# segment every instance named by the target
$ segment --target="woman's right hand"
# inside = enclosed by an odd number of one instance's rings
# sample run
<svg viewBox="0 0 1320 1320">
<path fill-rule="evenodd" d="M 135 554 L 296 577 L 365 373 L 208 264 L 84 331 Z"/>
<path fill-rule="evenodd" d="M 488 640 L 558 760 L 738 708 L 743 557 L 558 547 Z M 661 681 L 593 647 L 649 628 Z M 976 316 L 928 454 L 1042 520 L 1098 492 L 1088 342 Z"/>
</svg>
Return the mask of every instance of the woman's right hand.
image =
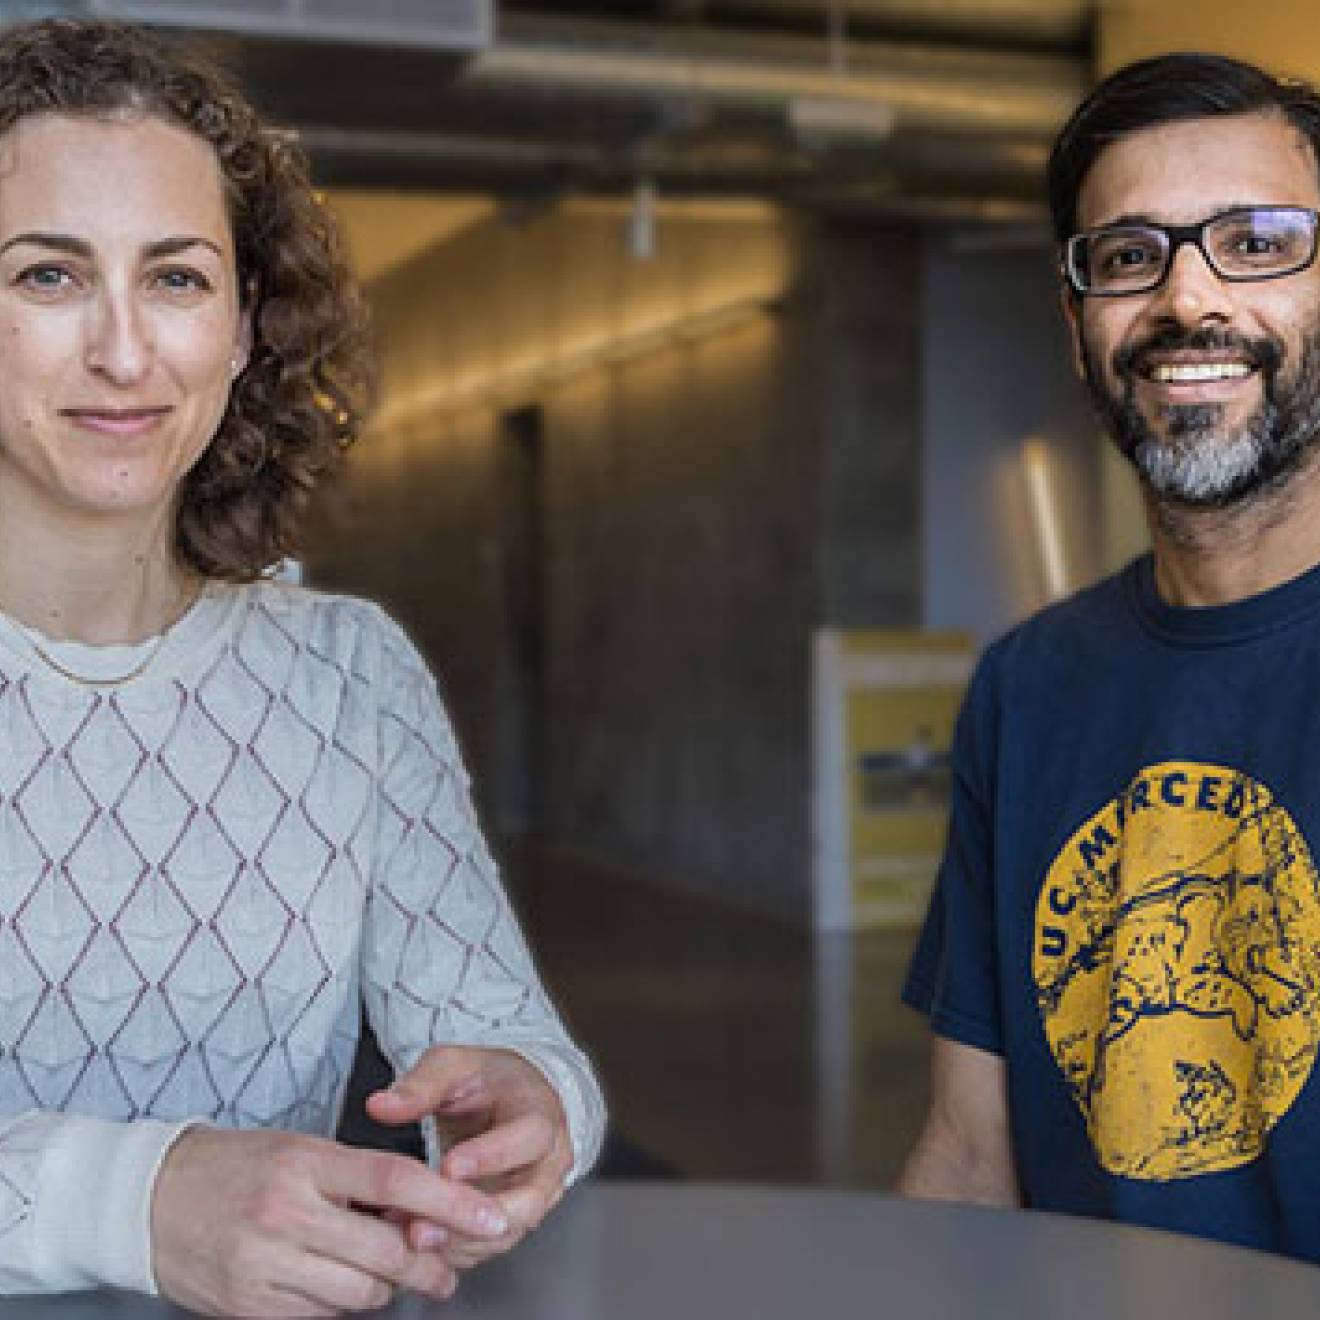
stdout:
<svg viewBox="0 0 1320 1320">
<path fill-rule="evenodd" d="M 398 1287 L 445 1299 L 456 1290 L 456 1273 L 437 1253 L 412 1249 L 402 1229 L 383 1215 L 423 1219 L 447 1231 L 498 1239 L 509 1227 L 496 1201 L 469 1185 L 446 1178 L 407 1156 L 344 1147 L 333 1141 L 297 1134 L 195 1127 L 184 1132 L 165 1157 L 154 1186 L 151 1217 L 153 1267 L 159 1292 L 181 1305 L 209 1314 L 279 1317 L 324 1316 L 384 1306 Z"/>
</svg>

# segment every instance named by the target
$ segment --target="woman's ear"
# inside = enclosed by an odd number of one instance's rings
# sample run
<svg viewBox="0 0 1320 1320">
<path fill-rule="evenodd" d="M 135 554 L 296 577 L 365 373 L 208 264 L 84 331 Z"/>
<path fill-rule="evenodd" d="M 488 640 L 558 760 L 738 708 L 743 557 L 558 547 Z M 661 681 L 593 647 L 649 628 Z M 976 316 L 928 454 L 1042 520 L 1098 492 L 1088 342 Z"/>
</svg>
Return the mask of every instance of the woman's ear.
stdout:
<svg viewBox="0 0 1320 1320">
<path fill-rule="evenodd" d="M 253 321 L 251 307 L 244 307 L 240 313 L 234 348 L 230 361 L 230 369 L 231 379 L 237 379 L 248 363 L 251 352 L 253 332 Z"/>
</svg>

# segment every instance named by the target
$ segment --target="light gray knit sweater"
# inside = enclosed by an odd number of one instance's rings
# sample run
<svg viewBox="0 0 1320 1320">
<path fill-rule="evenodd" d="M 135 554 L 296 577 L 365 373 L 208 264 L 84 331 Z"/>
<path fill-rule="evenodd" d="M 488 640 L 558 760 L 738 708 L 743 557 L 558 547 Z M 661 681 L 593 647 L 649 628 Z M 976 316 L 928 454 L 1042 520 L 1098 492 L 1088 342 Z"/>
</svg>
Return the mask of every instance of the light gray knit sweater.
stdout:
<svg viewBox="0 0 1320 1320">
<path fill-rule="evenodd" d="M 60 676 L 37 649 L 78 675 L 110 677 L 131 672 L 155 647 L 54 646 L 0 617 L 0 1291 L 56 1290 L 108 1284 L 152 1292 L 149 1228 L 151 1186 L 164 1153 L 189 1120 L 330 1134 L 335 1128 L 356 1039 L 360 997 L 395 1069 L 408 1068 L 432 1042 L 478 1043 L 516 1049 L 541 1069 L 564 1101 L 579 1174 L 597 1154 L 605 1119 L 600 1092 L 586 1059 L 571 1043 L 542 991 L 474 818 L 460 757 L 430 674 L 402 632 L 373 604 L 263 582 L 246 588 L 212 584 L 135 679 L 94 687 Z"/>
</svg>

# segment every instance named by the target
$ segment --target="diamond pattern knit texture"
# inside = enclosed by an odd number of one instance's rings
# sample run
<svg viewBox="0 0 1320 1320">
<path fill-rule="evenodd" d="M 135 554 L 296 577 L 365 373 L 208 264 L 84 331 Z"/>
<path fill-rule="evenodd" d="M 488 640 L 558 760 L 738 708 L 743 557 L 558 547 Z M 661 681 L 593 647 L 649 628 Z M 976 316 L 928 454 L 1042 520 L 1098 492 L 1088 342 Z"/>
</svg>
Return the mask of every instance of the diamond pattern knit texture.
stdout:
<svg viewBox="0 0 1320 1320">
<path fill-rule="evenodd" d="M 604 1112 L 588 1063 L 567 1038 L 543 992 L 476 823 L 460 758 L 432 678 L 404 633 L 373 605 L 278 584 L 211 588 L 140 677 L 115 687 L 69 683 L 25 651 L 21 632 L 6 624 L 0 644 L 0 1291 L 112 1282 L 150 1288 L 147 1234 L 151 1178 L 181 1121 L 332 1133 L 356 1043 L 360 998 L 394 1067 L 405 1070 L 434 1042 L 481 1043 L 518 1049 L 547 1074 L 565 1102 L 580 1172 L 598 1148 Z M 136 1164 L 132 1211 L 131 1277 L 111 1279 L 72 1242 L 53 1250 L 47 1229 L 90 1191 L 69 1156 L 86 1138 L 74 1115 L 104 1120 L 97 1142 L 129 1141 L 135 1124 L 162 1122 L 156 1151 Z"/>
</svg>

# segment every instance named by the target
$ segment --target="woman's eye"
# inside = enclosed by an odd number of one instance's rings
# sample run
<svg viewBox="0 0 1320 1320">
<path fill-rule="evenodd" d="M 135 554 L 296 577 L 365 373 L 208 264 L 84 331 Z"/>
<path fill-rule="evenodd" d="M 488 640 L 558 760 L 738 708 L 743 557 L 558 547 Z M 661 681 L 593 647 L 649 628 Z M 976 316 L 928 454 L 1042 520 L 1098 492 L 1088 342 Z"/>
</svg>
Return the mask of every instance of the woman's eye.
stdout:
<svg viewBox="0 0 1320 1320">
<path fill-rule="evenodd" d="M 24 268 L 15 279 L 16 284 L 36 292 L 45 294 L 61 292 L 77 283 L 73 273 L 66 268 L 58 265 L 42 263 Z"/>
<path fill-rule="evenodd" d="M 180 267 L 172 267 L 159 270 L 153 275 L 154 283 L 160 288 L 172 294 L 185 294 L 211 291 L 212 284 L 203 273 L 195 269 Z"/>
</svg>

